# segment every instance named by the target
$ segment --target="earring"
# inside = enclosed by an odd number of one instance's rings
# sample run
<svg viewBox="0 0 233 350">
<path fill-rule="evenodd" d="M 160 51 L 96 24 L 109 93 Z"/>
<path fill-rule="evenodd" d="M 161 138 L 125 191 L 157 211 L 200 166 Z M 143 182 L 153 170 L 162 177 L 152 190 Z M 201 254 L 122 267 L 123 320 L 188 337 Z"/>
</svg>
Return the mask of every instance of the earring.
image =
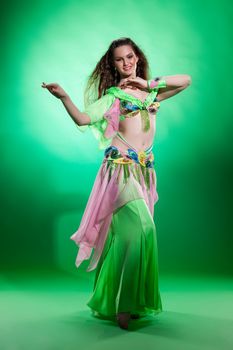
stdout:
<svg viewBox="0 0 233 350">
<path fill-rule="evenodd" d="M 115 83 L 117 80 L 117 70 L 115 66 L 114 68 L 114 73 Z"/>
</svg>

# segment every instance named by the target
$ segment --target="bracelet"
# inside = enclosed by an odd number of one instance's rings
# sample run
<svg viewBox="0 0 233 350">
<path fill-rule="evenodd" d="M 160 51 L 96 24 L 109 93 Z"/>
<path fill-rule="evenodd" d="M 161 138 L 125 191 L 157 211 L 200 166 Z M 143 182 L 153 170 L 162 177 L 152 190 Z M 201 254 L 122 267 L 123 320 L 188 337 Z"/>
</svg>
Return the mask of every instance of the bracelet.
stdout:
<svg viewBox="0 0 233 350">
<path fill-rule="evenodd" d="M 148 90 L 150 91 L 154 89 L 158 84 L 160 79 L 160 77 L 157 77 L 151 80 L 148 80 L 147 82 Z"/>
</svg>

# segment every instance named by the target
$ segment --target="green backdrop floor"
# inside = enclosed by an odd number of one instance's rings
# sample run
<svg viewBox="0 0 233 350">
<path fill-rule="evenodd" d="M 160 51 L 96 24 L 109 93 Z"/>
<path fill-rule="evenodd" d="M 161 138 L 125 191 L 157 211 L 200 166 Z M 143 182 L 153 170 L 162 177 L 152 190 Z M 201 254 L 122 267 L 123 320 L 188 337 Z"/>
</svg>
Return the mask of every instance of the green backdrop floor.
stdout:
<svg viewBox="0 0 233 350">
<path fill-rule="evenodd" d="M 45 270 L 31 272 L 9 271 L 0 274 L 0 289 L 0 346 L 1 350 L 38 350 L 54 349 L 59 350 L 81 349 L 84 345 L 87 350 L 98 349 L 119 349 L 131 346 L 135 349 L 167 349 L 171 350 L 218 349 L 224 350 L 233 348 L 233 301 L 232 294 L 233 280 L 229 278 L 224 278 L 204 276 L 160 276 L 160 287 L 163 306 L 163 312 L 156 316 L 138 320 L 132 320 L 128 331 L 120 329 L 116 323 L 106 320 L 100 320 L 91 315 L 90 309 L 85 304 L 92 290 L 93 272 L 89 273 L 78 271 L 76 275 Z"/>
</svg>

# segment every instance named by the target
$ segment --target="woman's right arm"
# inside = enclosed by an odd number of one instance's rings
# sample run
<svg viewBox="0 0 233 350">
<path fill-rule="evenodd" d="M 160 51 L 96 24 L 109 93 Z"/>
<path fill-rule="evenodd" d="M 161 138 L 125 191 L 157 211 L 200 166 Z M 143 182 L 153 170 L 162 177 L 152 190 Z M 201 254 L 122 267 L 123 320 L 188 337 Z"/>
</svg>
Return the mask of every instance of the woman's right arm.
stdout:
<svg viewBox="0 0 233 350">
<path fill-rule="evenodd" d="M 50 93 L 56 97 L 61 100 L 68 113 L 73 120 L 78 126 L 82 126 L 90 124 L 91 120 L 91 118 L 85 112 L 81 112 L 75 105 L 72 101 L 68 94 L 65 91 L 59 84 L 55 83 L 53 83 L 47 84 L 43 82 L 42 85 L 43 88 L 47 88 L 47 89 Z"/>
<path fill-rule="evenodd" d="M 91 120 L 89 116 L 84 112 L 81 112 L 72 101 L 70 97 L 67 95 L 64 96 L 60 98 L 65 108 L 70 116 L 77 125 L 81 126 L 90 124 Z"/>
</svg>

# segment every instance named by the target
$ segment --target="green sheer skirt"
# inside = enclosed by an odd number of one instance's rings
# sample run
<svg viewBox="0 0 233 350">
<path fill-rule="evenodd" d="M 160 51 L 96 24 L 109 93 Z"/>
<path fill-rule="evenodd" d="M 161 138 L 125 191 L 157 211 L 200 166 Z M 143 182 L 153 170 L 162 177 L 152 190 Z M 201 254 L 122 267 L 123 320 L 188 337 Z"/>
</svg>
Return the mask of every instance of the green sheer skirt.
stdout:
<svg viewBox="0 0 233 350">
<path fill-rule="evenodd" d="M 105 319 L 115 319 L 117 313 L 122 312 L 129 312 L 132 314 L 137 314 L 141 317 L 151 314 L 155 315 L 162 311 L 162 306 L 159 288 L 158 259 L 156 228 L 153 218 L 144 199 L 141 198 L 127 202 L 124 206 L 117 209 L 113 214 L 112 220 L 105 243 L 103 251 L 97 265 L 95 275 L 93 292 L 87 304 L 91 309 L 94 316 Z"/>
</svg>

